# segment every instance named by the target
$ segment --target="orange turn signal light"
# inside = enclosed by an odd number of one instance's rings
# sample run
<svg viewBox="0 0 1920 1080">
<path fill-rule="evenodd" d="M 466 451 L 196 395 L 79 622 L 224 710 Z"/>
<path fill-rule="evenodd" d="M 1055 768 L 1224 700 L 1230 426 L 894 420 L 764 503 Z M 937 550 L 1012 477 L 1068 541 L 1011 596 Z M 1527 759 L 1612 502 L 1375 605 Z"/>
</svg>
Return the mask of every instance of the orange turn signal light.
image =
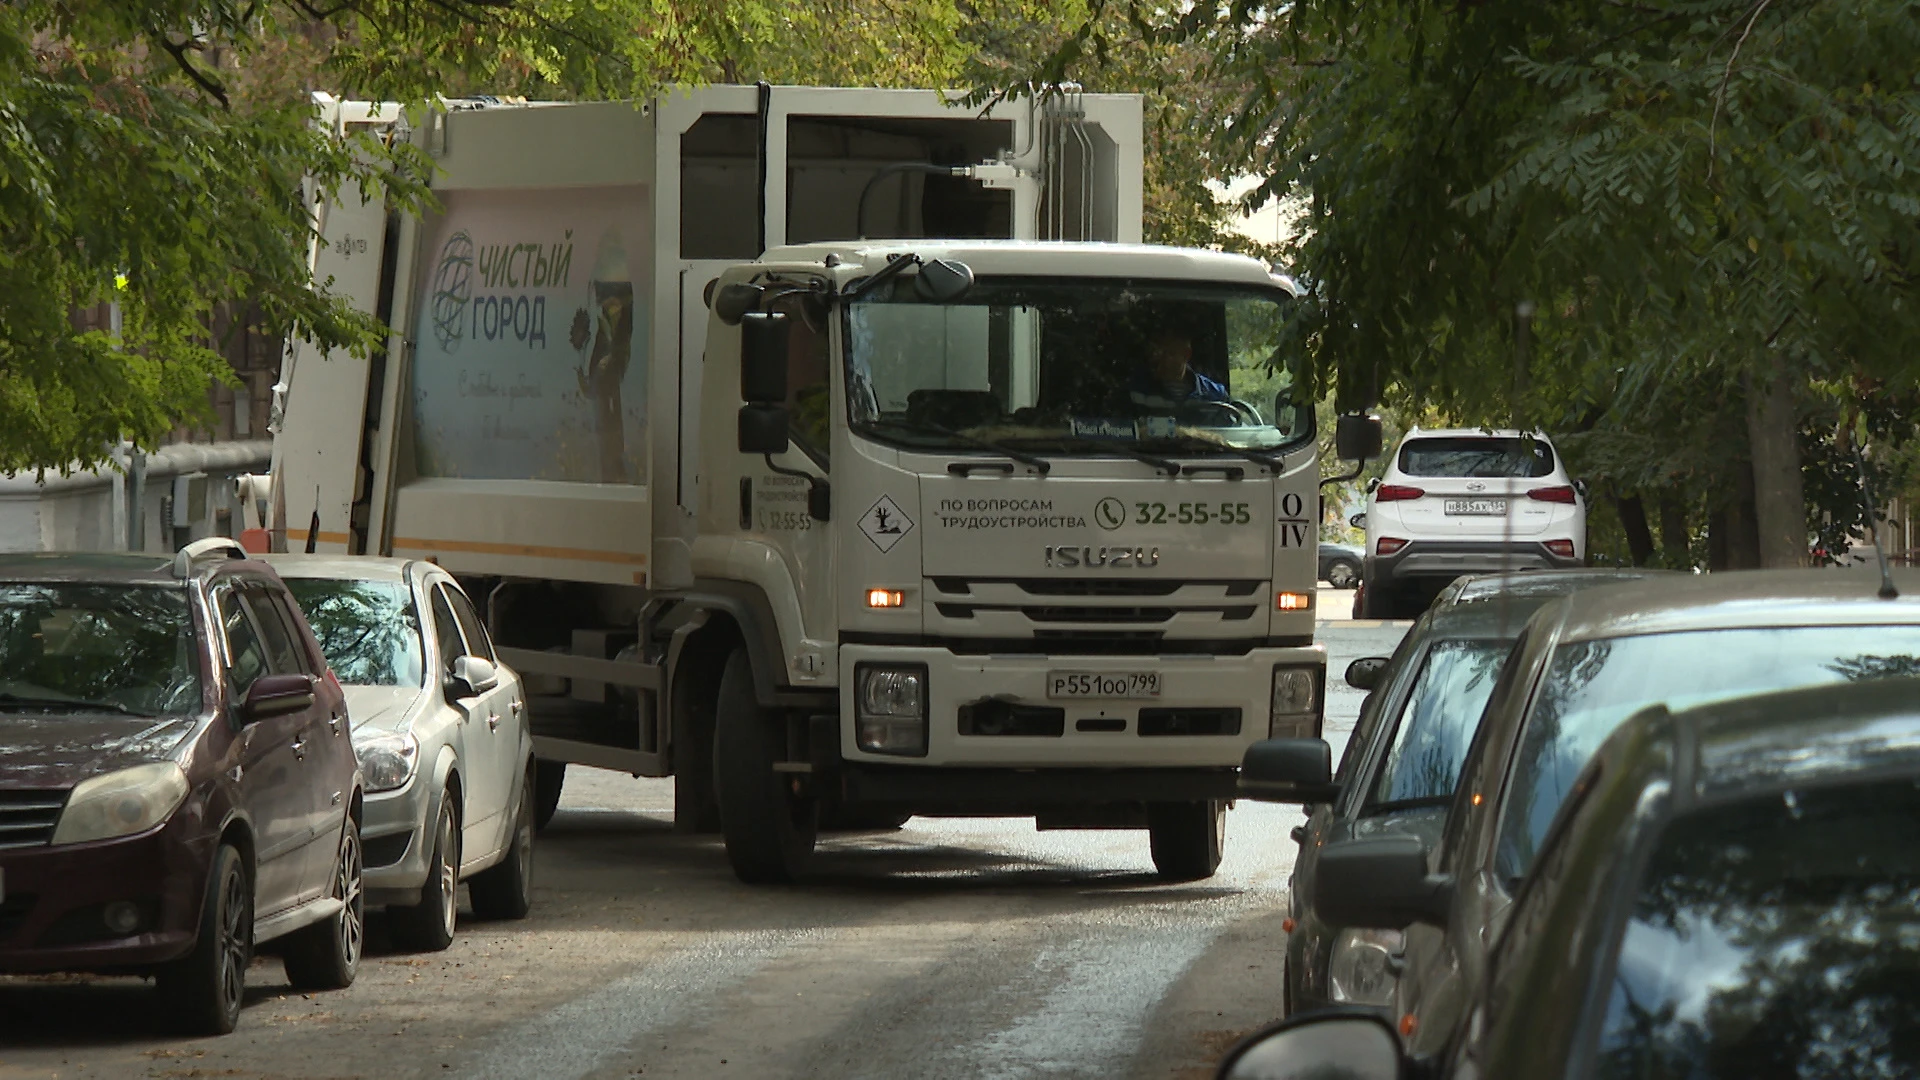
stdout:
<svg viewBox="0 0 1920 1080">
<path fill-rule="evenodd" d="M 1312 594 L 1301 592 L 1281 591 L 1276 593 L 1276 610 L 1283 611 L 1304 611 L 1310 609 L 1312 602 Z"/>
<path fill-rule="evenodd" d="M 895 589 L 872 588 L 866 592 L 866 603 L 869 608 L 878 609 L 898 608 L 904 605 L 904 591 Z"/>
</svg>

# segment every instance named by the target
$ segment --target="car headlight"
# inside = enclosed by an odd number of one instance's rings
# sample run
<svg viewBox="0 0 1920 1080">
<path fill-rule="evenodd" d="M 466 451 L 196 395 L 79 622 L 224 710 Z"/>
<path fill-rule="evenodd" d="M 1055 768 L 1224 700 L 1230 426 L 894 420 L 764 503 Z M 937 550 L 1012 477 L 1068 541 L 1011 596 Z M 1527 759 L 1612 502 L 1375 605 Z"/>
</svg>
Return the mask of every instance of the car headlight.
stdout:
<svg viewBox="0 0 1920 1080">
<path fill-rule="evenodd" d="M 407 784 L 414 774 L 419 757 L 417 740 L 409 733 L 382 735 L 355 741 L 355 748 L 368 794 L 397 789 Z"/>
<path fill-rule="evenodd" d="M 856 744 L 862 751 L 905 756 L 925 756 L 928 747 L 927 690 L 928 678 L 926 668 L 920 665 L 904 666 L 861 664 L 856 670 Z"/>
<path fill-rule="evenodd" d="M 1332 950 L 1329 965 L 1330 996 L 1334 1002 L 1385 1007 L 1391 1004 L 1397 979 L 1398 954 L 1404 944 L 1401 931 L 1348 928 L 1339 933 Z"/>
<path fill-rule="evenodd" d="M 134 767 L 87 779 L 74 788 L 59 819 L 51 842 L 56 845 L 114 838 L 143 832 L 165 821 L 184 801 L 190 789 L 186 774 L 176 762 L 167 761 Z"/>
<path fill-rule="evenodd" d="M 1274 668 L 1271 689 L 1269 738 L 1314 738 L 1319 736 L 1321 714 L 1319 689 L 1322 682 L 1324 669 L 1316 666 L 1282 666 Z"/>
</svg>

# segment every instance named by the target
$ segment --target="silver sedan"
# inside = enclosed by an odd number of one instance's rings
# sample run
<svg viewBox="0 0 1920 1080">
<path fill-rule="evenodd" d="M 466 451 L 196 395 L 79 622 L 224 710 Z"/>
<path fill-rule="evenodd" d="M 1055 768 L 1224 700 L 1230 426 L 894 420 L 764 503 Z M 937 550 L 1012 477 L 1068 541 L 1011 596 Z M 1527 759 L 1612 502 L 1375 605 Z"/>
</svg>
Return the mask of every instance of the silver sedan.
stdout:
<svg viewBox="0 0 1920 1080">
<path fill-rule="evenodd" d="M 534 826 L 531 739 L 519 677 L 497 660 L 489 636 L 468 597 L 449 574 L 429 562 L 369 557 L 269 556 L 300 604 L 346 696 L 354 746 L 366 781 L 363 829 L 368 906 L 387 905 L 394 939 L 405 948 L 444 950 L 454 935 L 460 881 L 468 882 L 473 914 L 484 919 L 525 917 L 530 907 Z"/>
</svg>

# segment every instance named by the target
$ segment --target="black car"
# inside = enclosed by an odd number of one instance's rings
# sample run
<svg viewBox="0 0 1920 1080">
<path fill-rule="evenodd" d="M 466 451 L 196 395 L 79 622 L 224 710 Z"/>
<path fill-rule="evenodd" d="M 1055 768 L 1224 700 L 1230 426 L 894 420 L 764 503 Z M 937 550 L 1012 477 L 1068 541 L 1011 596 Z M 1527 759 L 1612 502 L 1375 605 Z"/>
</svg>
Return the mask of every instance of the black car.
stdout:
<svg viewBox="0 0 1920 1080">
<path fill-rule="evenodd" d="M 1310 900 L 1320 852 L 1329 844 L 1362 837 L 1400 835 L 1416 837 L 1429 846 L 1437 842 L 1457 776 L 1498 673 L 1527 619 L 1542 605 L 1584 588 L 1639 580 L 1660 571 L 1577 569 L 1464 578 L 1447 587 L 1407 634 L 1391 659 L 1363 658 L 1348 666 L 1347 682 L 1369 693 L 1334 778 L 1338 795 L 1313 807 L 1308 823 L 1294 833 L 1300 847 L 1291 879 L 1284 1003 L 1286 1013 L 1338 1003 L 1389 1005 L 1402 941 L 1399 930 L 1344 927 L 1321 912 Z M 1257 787 L 1259 754 L 1245 773 Z"/>
<path fill-rule="evenodd" d="M 1318 580 L 1324 581 L 1331 587 L 1337 589 L 1351 589 L 1357 586 L 1360 579 L 1364 554 L 1361 548 L 1350 545 L 1321 542 L 1318 546 Z"/>
<path fill-rule="evenodd" d="M 1572 780 L 1494 936 L 1484 974 L 1460 986 L 1460 1019 L 1422 1040 L 1436 1049 L 1425 1061 L 1405 1052 L 1395 1031 L 1423 1034 L 1426 1025 L 1371 1010 L 1328 1010 L 1288 1020 L 1236 1047 L 1220 1070 L 1225 1079 L 1332 1076 L 1361 1080 L 1515 1080 L 1550 1077 L 1584 1080 L 1909 1077 L 1920 1075 L 1920 852 L 1912 837 L 1920 812 L 1920 679 L 1869 680 L 1744 698 L 1677 712 L 1654 705 L 1617 726 Z M 1439 921 L 1464 900 L 1455 877 L 1431 874 L 1422 853 L 1391 840 L 1369 841 L 1368 874 L 1347 902 L 1375 922 L 1395 922 L 1402 913 Z"/>
<path fill-rule="evenodd" d="M 1321 851 L 1313 899 L 1328 918 L 1350 926 L 1405 930 L 1405 956 L 1392 1007 L 1410 1033 L 1406 1046 L 1418 1058 L 1437 1056 L 1458 1020 L 1465 989 L 1481 981 L 1488 951 L 1524 877 L 1535 865 L 1556 815 L 1597 747 L 1628 717 L 1655 704 L 1677 709 L 1757 693 L 1920 673 L 1920 574 L 1907 572 L 1897 579 L 1903 595 L 1883 600 L 1872 577 L 1831 571 L 1757 572 L 1679 575 L 1583 591 L 1544 606 L 1529 622 L 1491 695 L 1430 862 L 1448 885 L 1446 905 L 1401 912 L 1404 918 L 1382 919 L 1379 905 L 1343 906 L 1369 889 L 1369 860 L 1425 853 L 1428 844 L 1412 837 L 1350 841 Z"/>
<path fill-rule="evenodd" d="M 0 558 L 0 923 L 0 973 L 93 972 L 154 975 L 163 1005 L 194 1033 L 230 1032 L 238 1018 L 253 948 L 275 939 L 290 981 L 300 989 L 343 988 L 354 979 L 362 942 L 361 784 L 343 697 L 302 615 L 273 569 L 227 540 L 210 540 L 168 557 L 145 555 L 31 555 Z"/>
</svg>

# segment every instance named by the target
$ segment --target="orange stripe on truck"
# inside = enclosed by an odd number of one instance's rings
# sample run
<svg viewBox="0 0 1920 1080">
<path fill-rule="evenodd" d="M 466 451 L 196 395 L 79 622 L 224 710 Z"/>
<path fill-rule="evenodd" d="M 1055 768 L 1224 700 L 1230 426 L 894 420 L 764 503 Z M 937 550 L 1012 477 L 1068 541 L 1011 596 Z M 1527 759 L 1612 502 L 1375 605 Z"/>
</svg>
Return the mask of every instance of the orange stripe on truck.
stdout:
<svg viewBox="0 0 1920 1080">
<path fill-rule="evenodd" d="M 630 553 L 560 547 L 468 541 L 395 537 L 391 543 L 395 550 L 460 552 L 478 554 L 558 559 L 641 566 L 646 565 L 647 555 Z"/>
</svg>

